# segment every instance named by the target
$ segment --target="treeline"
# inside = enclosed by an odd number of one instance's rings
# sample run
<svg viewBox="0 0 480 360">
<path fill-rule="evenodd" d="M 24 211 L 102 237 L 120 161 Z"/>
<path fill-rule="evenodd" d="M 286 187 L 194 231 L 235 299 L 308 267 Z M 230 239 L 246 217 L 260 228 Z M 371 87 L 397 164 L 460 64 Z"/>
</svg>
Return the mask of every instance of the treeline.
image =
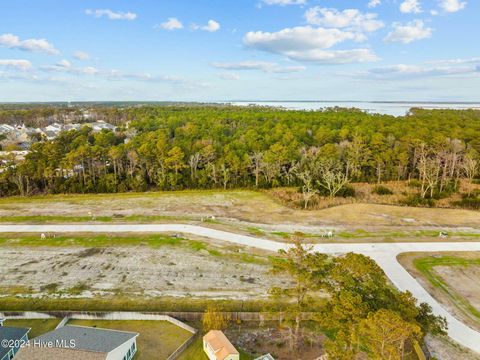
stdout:
<svg viewBox="0 0 480 360">
<path fill-rule="evenodd" d="M 419 182 L 421 196 L 427 198 L 454 188 L 459 178 L 475 178 L 478 174 L 480 146 L 480 110 L 427 110 L 413 109 L 408 116 L 400 117 L 367 114 L 355 109 L 331 109 L 327 111 L 289 111 L 264 107 L 196 106 L 142 106 L 126 108 L 106 108 L 98 111 L 114 114 L 120 127 L 117 133 L 108 132 L 92 133 L 89 128 L 63 133 L 54 140 L 33 144 L 25 160 L 20 163 L 8 162 L 0 176 L 0 190 L 2 195 L 29 195 L 37 193 L 84 193 L 159 190 L 230 188 L 266 188 L 282 186 L 298 186 L 303 192 L 306 205 L 312 194 L 335 196 L 348 195 L 348 183 L 354 181 L 379 182 L 391 180 L 415 180 Z"/>
</svg>

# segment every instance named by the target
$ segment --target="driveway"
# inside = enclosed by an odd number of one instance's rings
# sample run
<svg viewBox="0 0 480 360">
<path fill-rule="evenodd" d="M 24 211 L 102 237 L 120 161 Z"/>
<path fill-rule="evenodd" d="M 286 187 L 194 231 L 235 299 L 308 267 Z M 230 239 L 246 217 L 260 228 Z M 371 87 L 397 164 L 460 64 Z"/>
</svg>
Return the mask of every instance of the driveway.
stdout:
<svg viewBox="0 0 480 360">
<path fill-rule="evenodd" d="M 455 318 L 422 287 L 398 262 L 396 258 L 398 254 L 406 252 L 474 251 L 480 251 L 480 242 L 453 242 L 429 243 L 391 243 L 359 244 L 320 244 L 314 245 L 314 250 L 324 253 L 333 254 L 342 254 L 350 252 L 362 254 L 373 258 L 383 270 L 387 276 L 400 291 L 410 291 L 419 301 L 428 303 L 432 307 L 434 314 L 443 316 L 447 319 L 449 328 L 448 333 L 451 338 L 460 344 L 480 354 L 480 334 Z M 0 233 L 11 233 L 15 232 L 24 233 L 73 233 L 77 232 L 88 233 L 157 233 L 168 232 L 190 234 L 250 247 L 273 251 L 289 248 L 289 245 L 269 240 L 212 229 L 199 226 L 176 224 L 125 224 L 121 225 L 101 224 L 79 225 L 0 225 Z"/>
</svg>

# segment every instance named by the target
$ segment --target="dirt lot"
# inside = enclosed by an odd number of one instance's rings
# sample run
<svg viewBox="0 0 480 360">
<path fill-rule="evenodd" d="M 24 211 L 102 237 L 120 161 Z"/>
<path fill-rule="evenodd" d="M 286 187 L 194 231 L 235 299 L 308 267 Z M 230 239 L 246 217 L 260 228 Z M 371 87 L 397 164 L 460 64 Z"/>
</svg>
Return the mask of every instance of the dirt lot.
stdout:
<svg viewBox="0 0 480 360">
<path fill-rule="evenodd" d="M 226 250 L 191 250 L 187 248 L 166 246 L 158 248 L 152 248 L 148 246 L 137 246 L 108 248 L 66 247 L 25 247 L 0 247 L 0 292 L 9 295 L 25 294 L 35 296 L 70 297 L 90 297 L 117 294 L 148 297 L 165 296 L 189 296 L 207 298 L 250 299 L 266 298 L 268 288 L 283 280 L 268 274 L 269 266 L 267 262 L 263 262 L 247 257 L 242 261 L 240 256 L 235 257 Z"/>
<path fill-rule="evenodd" d="M 265 192 L 243 191 L 184 191 L 156 193 L 97 195 L 62 195 L 27 198 L 8 198 L 0 199 L 0 216 L 3 222 L 16 221 L 42 220 L 28 217 L 40 217 L 44 216 L 57 217 L 75 217 L 84 221 L 93 216 L 97 218 L 106 217 L 110 220 L 148 221 L 197 220 L 213 216 L 217 219 L 228 222 L 279 225 L 277 224 L 290 225 L 289 229 L 301 226 L 337 226 L 362 227 L 385 226 L 419 227 L 424 226 L 463 227 L 473 228 L 480 226 L 480 213 L 472 210 L 415 208 L 385 205 L 355 203 L 319 210 L 307 211 L 297 210 L 284 206 L 272 196 Z M 278 230 L 285 231 L 284 227 Z"/>
<path fill-rule="evenodd" d="M 466 253 L 416 253 L 402 254 L 398 257 L 402 265 L 441 303 L 453 314 L 459 319 L 468 324 L 475 329 L 480 330 L 480 253 L 474 252 Z"/>
</svg>

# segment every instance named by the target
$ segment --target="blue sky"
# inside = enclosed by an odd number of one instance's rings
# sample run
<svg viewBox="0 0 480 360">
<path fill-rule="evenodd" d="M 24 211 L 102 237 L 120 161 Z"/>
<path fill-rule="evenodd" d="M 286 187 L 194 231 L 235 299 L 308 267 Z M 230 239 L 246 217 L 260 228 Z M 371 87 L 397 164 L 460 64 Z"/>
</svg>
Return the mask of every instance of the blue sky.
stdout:
<svg viewBox="0 0 480 360">
<path fill-rule="evenodd" d="M 3 3 L 0 10 L 0 101 L 175 100 L 192 101 L 267 100 L 371 100 L 480 101 L 480 48 L 478 44 L 480 4 L 477 0 L 169 0 L 86 0 L 78 1 L 56 0 L 16 0 Z"/>
</svg>

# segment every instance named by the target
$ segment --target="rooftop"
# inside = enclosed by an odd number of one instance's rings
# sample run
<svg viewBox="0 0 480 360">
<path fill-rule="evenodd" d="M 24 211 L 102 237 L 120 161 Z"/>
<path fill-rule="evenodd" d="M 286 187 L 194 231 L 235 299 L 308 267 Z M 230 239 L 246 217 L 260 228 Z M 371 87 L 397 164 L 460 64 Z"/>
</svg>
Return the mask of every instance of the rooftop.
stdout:
<svg viewBox="0 0 480 360">
<path fill-rule="evenodd" d="M 68 344 L 71 340 L 75 340 L 75 349 L 89 351 L 104 353 L 108 353 L 117 348 L 126 342 L 138 336 L 138 333 L 96 328 L 79 326 L 65 326 L 38 337 L 35 339 L 43 342 L 52 342 L 64 340 Z"/>
<path fill-rule="evenodd" d="M 210 330 L 203 338 L 203 340 L 208 343 L 213 350 L 217 359 L 218 360 L 223 360 L 229 355 L 236 354 L 240 354 L 224 334 L 222 331 L 216 330 Z"/>
<path fill-rule="evenodd" d="M 0 342 L 3 340 L 19 340 L 27 334 L 30 330 L 30 328 L 22 328 L 10 327 L 0 326 Z M 4 347 L 0 345 L 0 359 L 4 357 L 10 350 L 12 348 L 8 347 Z"/>
</svg>

